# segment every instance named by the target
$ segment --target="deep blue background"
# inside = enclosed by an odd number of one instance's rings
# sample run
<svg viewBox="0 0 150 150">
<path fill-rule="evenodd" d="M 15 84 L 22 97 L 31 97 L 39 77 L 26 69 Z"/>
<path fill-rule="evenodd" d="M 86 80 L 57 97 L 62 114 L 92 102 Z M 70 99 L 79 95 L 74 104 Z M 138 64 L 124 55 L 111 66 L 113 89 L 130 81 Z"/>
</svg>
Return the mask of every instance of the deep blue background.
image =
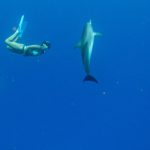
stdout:
<svg viewBox="0 0 150 150">
<path fill-rule="evenodd" d="M 78 0 L 74 1 L 68 0 L 38 0 L 23 0 L 8 1 L 1 2 L 0 9 L 0 150 L 150 150 L 150 8 L 149 10 L 150 2 L 145 0 L 107 0 L 103 1 L 97 0 Z M 50 40 L 52 44 L 52 48 L 45 55 L 38 57 L 24 57 L 19 55 L 13 54 L 6 49 L 4 41 L 12 33 L 12 28 L 17 25 L 22 14 L 25 14 L 25 19 L 29 22 L 21 42 L 28 44 L 40 43 L 44 40 Z M 91 63 L 92 74 L 99 80 L 99 84 L 89 83 L 82 83 L 85 74 L 83 68 L 81 60 L 80 51 L 73 48 L 75 44 L 79 39 L 84 25 L 90 18 L 93 24 L 94 30 L 103 34 L 102 38 L 96 37 Z"/>
</svg>

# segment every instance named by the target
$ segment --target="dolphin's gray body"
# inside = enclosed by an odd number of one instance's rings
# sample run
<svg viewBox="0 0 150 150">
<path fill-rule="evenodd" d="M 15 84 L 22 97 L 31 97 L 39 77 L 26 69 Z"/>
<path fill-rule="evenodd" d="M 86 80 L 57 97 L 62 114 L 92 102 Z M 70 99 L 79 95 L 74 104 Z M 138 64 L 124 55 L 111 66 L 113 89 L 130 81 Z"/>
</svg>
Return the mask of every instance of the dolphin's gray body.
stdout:
<svg viewBox="0 0 150 150">
<path fill-rule="evenodd" d="M 100 35 L 102 34 L 93 31 L 93 29 L 92 25 L 91 20 L 90 21 L 86 23 L 83 29 L 82 35 L 80 40 L 76 46 L 78 48 L 80 48 L 81 52 L 82 60 L 85 70 L 85 71 L 87 75 L 84 79 L 84 81 L 91 81 L 98 82 L 95 78 L 91 76 L 90 71 L 90 62 L 93 48 L 94 40 L 94 39 L 96 35 Z"/>
</svg>

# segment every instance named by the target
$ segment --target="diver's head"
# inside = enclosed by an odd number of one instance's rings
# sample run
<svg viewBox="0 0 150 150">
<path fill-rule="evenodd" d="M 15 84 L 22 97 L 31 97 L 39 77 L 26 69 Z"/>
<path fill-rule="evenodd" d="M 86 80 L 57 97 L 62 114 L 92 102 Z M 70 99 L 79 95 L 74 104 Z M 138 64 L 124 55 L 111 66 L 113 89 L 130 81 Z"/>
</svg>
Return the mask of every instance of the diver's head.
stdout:
<svg viewBox="0 0 150 150">
<path fill-rule="evenodd" d="M 43 41 L 41 45 L 44 46 L 48 47 L 46 48 L 49 49 L 51 48 L 51 43 L 48 41 Z"/>
</svg>

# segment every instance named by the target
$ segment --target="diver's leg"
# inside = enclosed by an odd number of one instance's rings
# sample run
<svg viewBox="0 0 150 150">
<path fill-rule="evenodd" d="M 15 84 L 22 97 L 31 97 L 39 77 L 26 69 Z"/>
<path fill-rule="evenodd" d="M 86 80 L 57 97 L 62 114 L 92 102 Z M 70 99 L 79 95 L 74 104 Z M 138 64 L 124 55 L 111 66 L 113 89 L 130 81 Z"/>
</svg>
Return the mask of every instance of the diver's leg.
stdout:
<svg viewBox="0 0 150 150">
<path fill-rule="evenodd" d="M 5 43 L 8 44 L 13 41 L 15 40 L 16 41 L 15 39 L 19 39 L 18 38 L 19 31 L 17 29 L 16 32 L 5 40 Z"/>
<path fill-rule="evenodd" d="M 11 49 L 9 50 L 15 53 L 22 54 L 26 53 L 25 52 L 25 48 L 24 50 L 25 45 L 23 44 L 18 43 L 14 42 L 10 42 L 9 47 L 7 48 Z"/>
<path fill-rule="evenodd" d="M 15 49 L 22 49 L 23 45 L 22 47 L 23 44 L 16 43 L 16 41 L 17 41 L 19 37 L 18 36 L 19 33 L 17 29 L 16 32 L 5 40 L 6 45 L 7 43 L 7 48 L 12 49 L 12 48 Z"/>
<path fill-rule="evenodd" d="M 14 38 L 13 42 L 16 42 L 19 38 L 19 36 L 16 36 L 16 38 Z"/>
<path fill-rule="evenodd" d="M 16 42 L 19 38 L 19 36 L 18 36 L 14 39 L 12 39 L 14 40 L 10 42 Z M 9 49 L 13 49 L 11 47 L 7 45 L 8 50 Z M 9 44 L 10 44 L 10 43 L 9 42 Z"/>
<path fill-rule="evenodd" d="M 24 44 L 22 44 L 14 42 L 9 42 L 8 46 L 12 49 L 21 50 L 23 50 Z"/>
<path fill-rule="evenodd" d="M 20 44 L 16 42 L 19 37 L 18 38 L 18 33 L 20 32 L 16 31 L 13 35 L 6 39 L 5 42 L 6 43 L 8 48 L 13 49 L 15 50 L 13 51 L 17 50 L 15 51 L 20 51 L 21 50 L 22 52 L 24 45 L 25 44 Z"/>
</svg>

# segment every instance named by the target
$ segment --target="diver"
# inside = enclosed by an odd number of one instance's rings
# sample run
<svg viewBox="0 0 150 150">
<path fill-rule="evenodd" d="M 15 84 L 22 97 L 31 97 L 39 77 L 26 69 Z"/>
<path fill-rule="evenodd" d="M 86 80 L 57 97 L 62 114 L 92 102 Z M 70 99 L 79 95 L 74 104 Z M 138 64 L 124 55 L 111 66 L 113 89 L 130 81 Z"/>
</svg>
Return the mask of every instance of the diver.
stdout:
<svg viewBox="0 0 150 150">
<path fill-rule="evenodd" d="M 48 48 L 49 49 L 51 46 L 51 45 L 49 41 L 43 41 L 42 44 L 38 45 L 27 45 L 16 42 L 19 41 L 17 40 L 21 38 L 26 26 L 26 22 L 24 20 L 24 15 L 23 15 L 20 20 L 19 25 L 17 29 L 14 34 L 9 37 L 5 40 L 6 45 L 7 43 L 7 48 L 11 50 L 12 52 L 26 56 L 38 56 L 44 54 Z"/>
</svg>

